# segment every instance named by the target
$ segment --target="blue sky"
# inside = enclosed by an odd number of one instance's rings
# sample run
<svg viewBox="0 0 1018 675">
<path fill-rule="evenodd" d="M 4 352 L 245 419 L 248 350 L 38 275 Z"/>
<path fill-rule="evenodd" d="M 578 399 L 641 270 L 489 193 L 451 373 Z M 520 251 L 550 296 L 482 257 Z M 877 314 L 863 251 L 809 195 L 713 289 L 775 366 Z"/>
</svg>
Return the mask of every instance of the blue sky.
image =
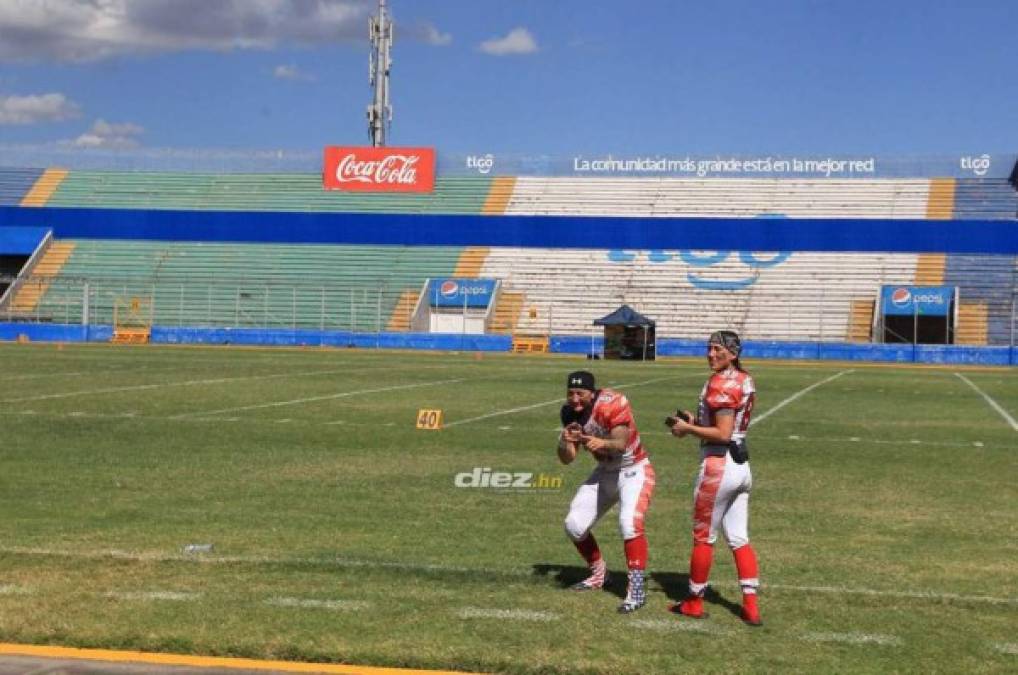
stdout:
<svg viewBox="0 0 1018 675">
<path fill-rule="evenodd" d="M 397 29 L 392 76 L 393 121 L 389 145 L 427 145 L 449 153 L 642 153 L 745 154 L 783 153 L 913 155 L 1018 151 L 1018 3 L 1013 0 L 771 1 L 688 2 L 681 0 L 613 1 L 581 0 L 388 0 Z M 199 148 L 316 150 L 331 144 L 368 144 L 364 107 L 369 103 L 367 21 L 378 0 L 0 0 L 0 145 L 57 145 L 67 148 Z"/>
</svg>

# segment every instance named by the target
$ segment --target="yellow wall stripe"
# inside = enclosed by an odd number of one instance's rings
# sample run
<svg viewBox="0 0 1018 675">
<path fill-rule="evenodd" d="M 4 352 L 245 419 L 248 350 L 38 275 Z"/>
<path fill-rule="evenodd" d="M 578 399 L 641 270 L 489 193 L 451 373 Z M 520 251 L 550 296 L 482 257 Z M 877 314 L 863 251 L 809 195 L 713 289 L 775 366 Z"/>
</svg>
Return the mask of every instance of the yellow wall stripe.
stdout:
<svg viewBox="0 0 1018 675">
<path fill-rule="evenodd" d="M 955 330 L 955 344 L 980 345 L 988 345 L 988 307 L 985 302 L 969 303 L 962 302 L 959 307 L 958 314 L 958 324 Z"/>
<path fill-rule="evenodd" d="M 387 325 L 387 331 L 409 331 L 412 317 L 412 313 L 416 306 L 420 293 L 415 290 L 403 290 L 393 310 Z"/>
<path fill-rule="evenodd" d="M 489 253 L 489 247 L 467 247 L 462 252 L 456 266 L 453 276 L 459 278 L 475 278 L 479 276 Z"/>
<path fill-rule="evenodd" d="M 13 311 L 21 313 L 34 311 L 37 305 L 47 290 L 52 279 L 58 275 L 76 247 L 76 242 L 57 242 L 51 241 L 43 256 L 34 267 L 28 280 L 20 285 L 11 305 Z"/>
<path fill-rule="evenodd" d="M 847 340 L 851 342 L 869 342 L 871 337 L 873 318 L 875 307 L 875 300 L 871 298 L 857 299 L 851 301 Z"/>
<path fill-rule="evenodd" d="M 44 172 L 25 196 L 20 203 L 21 206 L 45 206 L 68 174 L 68 170 L 55 168 L 50 168 Z"/>
<path fill-rule="evenodd" d="M 919 254 L 916 267 L 915 282 L 918 285 L 942 285 L 945 277 L 946 259 L 946 254 Z"/>
<path fill-rule="evenodd" d="M 114 662 L 133 662 L 137 663 L 233 669 L 262 670 L 303 673 L 329 673 L 349 675 L 465 675 L 461 672 L 418 670 L 318 663 L 312 663 L 221 657 L 213 657 L 98 649 L 85 649 L 62 647 L 26 645 L 0 643 L 0 653 L 4 655 Z"/>
<path fill-rule="evenodd" d="M 936 178 L 930 180 L 927 209 L 927 219 L 949 219 L 953 218 L 956 184 L 956 180 L 952 178 Z"/>
<path fill-rule="evenodd" d="M 508 204 L 513 194 L 516 182 L 516 177 L 510 176 L 501 176 L 493 179 L 489 188 L 489 193 L 482 209 L 482 214 L 493 215 L 504 215 Z"/>
</svg>

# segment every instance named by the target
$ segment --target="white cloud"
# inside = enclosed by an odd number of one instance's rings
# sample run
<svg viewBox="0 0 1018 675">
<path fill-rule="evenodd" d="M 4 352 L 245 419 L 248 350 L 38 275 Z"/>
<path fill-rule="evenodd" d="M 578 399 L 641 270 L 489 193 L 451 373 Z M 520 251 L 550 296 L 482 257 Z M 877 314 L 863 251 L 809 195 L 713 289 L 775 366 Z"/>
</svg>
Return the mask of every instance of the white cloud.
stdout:
<svg viewBox="0 0 1018 675">
<path fill-rule="evenodd" d="M 366 0 L 47 0 L 3 0 L 0 5 L 0 61 L 92 61 L 116 55 L 187 50 L 269 49 L 283 43 L 308 45 L 333 43 L 343 40 L 367 40 L 366 16 L 373 11 L 374 3 Z"/>
<path fill-rule="evenodd" d="M 109 123 L 101 119 L 97 119 L 90 130 L 69 143 L 74 146 L 84 148 L 103 148 L 118 149 L 135 148 L 139 146 L 139 142 L 136 137 L 144 133 L 144 128 L 131 123 Z"/>
<path fill-rule="evenodd" d="M 421 43 L 431 46 L 449 46 L 453 40 L 451 33 L 443 33 L 433 24 L 427 21 L 419 20 L 408 23 L 403 23 L 398 20 L 394 20 L 395 28 L 395 37 L 397 41 L 407 41 Z"/>
<path fill-rule="evenodd" d="M 50 122 L 56 122 L 75 118 L 80 115 L 80 107 L 60 93 L 46 93 L 48 94 L 21 96 L 0 96 L 0 125 L 23 125 Z"/>
<path fill-rule="evenodd" d="M 452 35 L 449 33 L 442 33 L 433 24 L 423 24 L 417 29 L 420 40 L 427 44 L 435 46 L 446 46 L 452 43 Z"/>
<path fill-rule="evenodd" d="M 273 71 L 273 76 L 278 79 L 311 82 L 316 81 L 317 78 L 313 75 L 306 73 L 293 64 L 280 64 L 275 67 Z"/>
<path fill-rule="evenodd" d="M 482 52 L 495 56 L 528 54 L 537 52 L 539 48 L 532 34 L 525 27 L 519 27 L 510 31 L 505 37 L 495 38 L 482 42 L 479 47 Z"/>
</svg>

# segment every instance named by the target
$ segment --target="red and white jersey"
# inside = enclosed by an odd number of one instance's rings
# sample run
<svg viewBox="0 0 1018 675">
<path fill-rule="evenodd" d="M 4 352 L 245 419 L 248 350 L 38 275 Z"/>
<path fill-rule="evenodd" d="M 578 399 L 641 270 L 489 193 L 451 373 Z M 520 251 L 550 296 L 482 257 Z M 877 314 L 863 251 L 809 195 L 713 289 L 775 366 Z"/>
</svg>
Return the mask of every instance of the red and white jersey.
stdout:
<svg viewBox="0 0 1018 675">
<path fill-rule="evenodd" d="M 608 438 L 612 429 L 622 425 L 627 426 L 629 430 L 625 452 L 621 455 L 613 454 L 611 459 L 598 458 L 599 468 L 614 470 L 629 467 L 647 458 L 633 415 L 630 403 L 625 395 L 608 389 L 602 389 L 597 392 L 589 417 L 585 420 L 577 420 L 583 425 L 583 433 L 602 438 Z M 567 407 L 563 407 L 563 424 L 567 423 Z"/>
<path fill-rule="evenodd" d="M 700 396 L 698 409 L 697 424 L 701 426 L 715 426 L 717 411 L 724 409 L 731 410 L 735 417 L 731 441 L 742 442 L 746 436 L 755 399 L 755 387 L 752 377 L 747 373 L 730 366 L 725 370 L 712 375 L 705 384 Z M 700 445 L 706 449 L 713 446 L 705 441 Z"/>
</svg>

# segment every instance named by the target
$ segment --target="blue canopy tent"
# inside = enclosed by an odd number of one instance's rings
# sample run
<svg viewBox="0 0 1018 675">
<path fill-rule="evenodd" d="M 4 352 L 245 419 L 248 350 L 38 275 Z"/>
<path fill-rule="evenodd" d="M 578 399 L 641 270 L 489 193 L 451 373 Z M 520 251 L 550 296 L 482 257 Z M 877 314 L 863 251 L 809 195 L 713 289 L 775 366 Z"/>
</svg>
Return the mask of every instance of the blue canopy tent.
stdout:
<svg viewBox="0 0 1018 675">
<path fill-rule="evenodd" d="M 604 326 L 604 359 L 655 360 L 655 321 L 641 314 L 626 304 L 600 319 L 596 319 L 592 324 Z"/>
</svg>

